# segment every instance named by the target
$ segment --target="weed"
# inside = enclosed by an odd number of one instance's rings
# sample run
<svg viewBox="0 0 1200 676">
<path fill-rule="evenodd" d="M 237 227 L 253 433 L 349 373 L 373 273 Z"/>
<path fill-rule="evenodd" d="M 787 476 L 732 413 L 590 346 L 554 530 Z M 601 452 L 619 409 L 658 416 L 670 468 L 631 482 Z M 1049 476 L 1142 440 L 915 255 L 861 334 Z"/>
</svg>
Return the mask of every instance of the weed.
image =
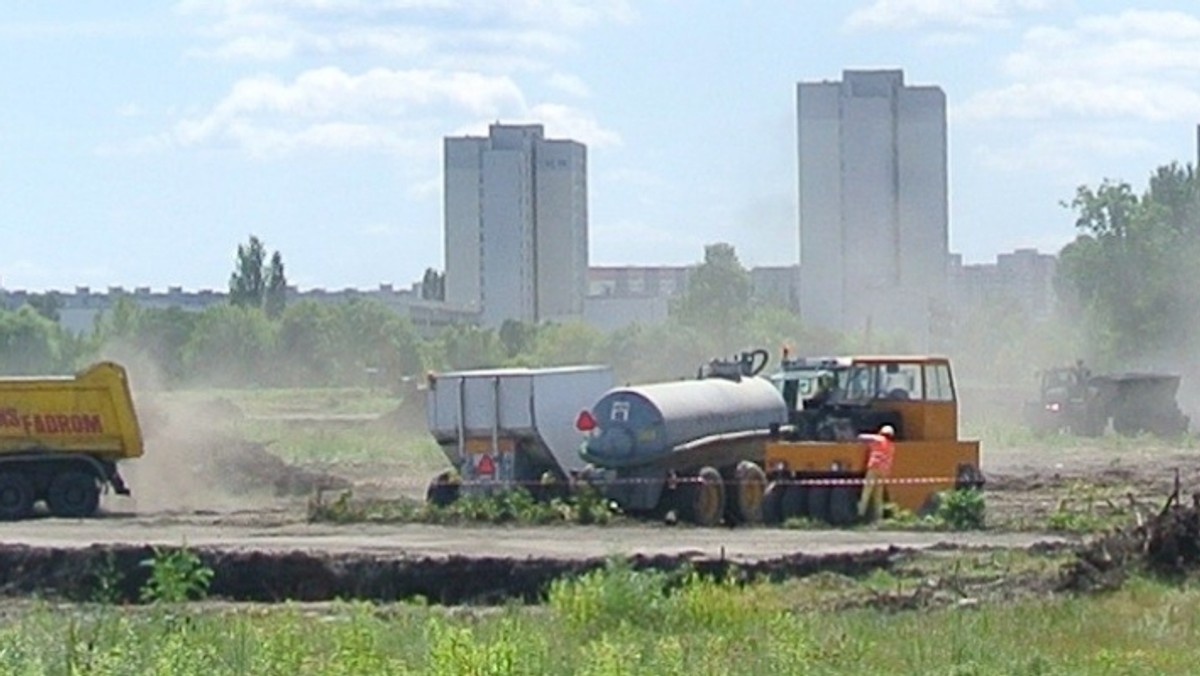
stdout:
<svg viewBox="0 0 1200 676">
<path fill-rule="evenodd" d="M 1055 510 L 1048 515 L 1046 525 L 1050 530 L 1074 533 L 1095 533 L 1123 526 L 1131 521 L 1135 508 L 1132 502 L 1127 506 L 1121 503 L 1117 498 L 1118 489 L 1101 487 L 1091 483 L 1079 481 L 1071 484 L 1067 489 L 1066 493 L 1058 502 Z"/>
<path fill-rule="evenodd" d="M 104 563 L 98 565 L 92 574 L 94 582 L 90 600 L 95 603 L 110 605 L 118 603 L 121 599 L 121 586 L 124 579 L 124 575 L 116 564 L 114 553 L 110 550 L 105 553 Z"/>
<path fill-rule="evenodd" d="M 616 508 L 591 488 L 582 488 L 570 497 L 539 501 L 526 489 L 517 488 L 485 494 L 468 494 L 445 506 L 441 506 L 403 499 L 391 500 L 357 501 L 349 491 L 342 492 L 333 501 L 326 501 L 320 493 L 308 503 L 308 519 L 313 522 L 351 523 L 356 522 L 408 522 L 442 524 L 477 522 L 499 524 L 515 524 L 530 525 L 560 523 L 593 524 L 606 524 L 619 514 Z"/>
<path fill-rule="evenodd" d="M 193 551 L 184 546 L 179 548 L 154 548 L 153 558 L 142 561 L 141 565 L 150 568 L 150 576 L 140 591 L 141 600 L 152 603 L 178 603 L 205 598 L 214 572 L 211 568 L 207 567 Z"/>
<path fill-rule="evenodd" d="M 935 517 L 954 530 L 970 530 L 983 528 L 985 524 L 985 501 L 983 492 L 975 489 L 960 489 L 940 493 Z"/>
</svg>

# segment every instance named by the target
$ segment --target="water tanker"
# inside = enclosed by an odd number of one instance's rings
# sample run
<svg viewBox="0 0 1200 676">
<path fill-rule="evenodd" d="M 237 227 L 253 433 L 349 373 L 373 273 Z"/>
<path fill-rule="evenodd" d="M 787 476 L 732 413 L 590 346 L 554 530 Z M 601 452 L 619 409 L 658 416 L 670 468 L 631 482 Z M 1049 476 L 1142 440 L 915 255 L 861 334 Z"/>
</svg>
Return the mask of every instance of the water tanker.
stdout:
<svg viewBox="0 0 1200 676">
<path fill-rule="evenodd" d="M 777 387 L 768 380 L 757 376 L 766 365 L 767 352 L 759 350 L 728 361 L 714 361 L 702 370 L 700 379 L 618 388 L 606 392 L 589 411 L 580 416 L 580 427 L 590 435 L 580 453 L 592 466 L 585 476 L 628 513 L 674 513 L 680 518 L 705 526 L 723 522 L 754 522 L 762 519 L 762 496 L 767 482 L 762 466 L 766 442 L 788 423 L 786 405 Z"/>
<path fill-rule="evenodd" d="M 651 464 L 675 465 L 672 456 L 697 448 L 735 438 L 763 435 L 787 422 L 787 412 L 783 399 L 774 384 L 764 378 L 750 377 L 735 379 L 711 377 L 705 379 L 616 388 L 606 393 L 593 407 L 592 414 L 596 421 L 596 433 L 585 443 L 584 458 L 598 467 L 617 468 Z"/>
</svg>

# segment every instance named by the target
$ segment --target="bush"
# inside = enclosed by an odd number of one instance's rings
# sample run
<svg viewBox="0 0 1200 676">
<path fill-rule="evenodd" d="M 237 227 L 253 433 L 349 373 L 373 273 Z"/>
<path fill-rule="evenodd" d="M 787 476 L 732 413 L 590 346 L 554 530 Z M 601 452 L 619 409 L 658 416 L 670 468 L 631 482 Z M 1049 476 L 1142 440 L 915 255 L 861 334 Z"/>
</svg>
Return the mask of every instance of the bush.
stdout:
<svg viewBox="0 0 1200 676">
<path fill-rule="evenodd" d="M 179 603 L 194 599 L 199 600 L 207 596 L 208 588 L 214 573 L 212 569 L 204 565 L 196 554 L 188 548 L 162 549 L 155 547 L 153 558 L 145 560 L 140 564 L 151 569 L 150 577 L 142 587 L 140 593 L 142 600 L 152 603 Z"/>
<path fill-rule="evenodd" d="M 938 505 L 935 516 L 953 530 L 970 530 L 983 528 L 985 521 L 985 501 L 982 491 L 975 489 L 959 489 L 940 493 Z"/>
</svg>

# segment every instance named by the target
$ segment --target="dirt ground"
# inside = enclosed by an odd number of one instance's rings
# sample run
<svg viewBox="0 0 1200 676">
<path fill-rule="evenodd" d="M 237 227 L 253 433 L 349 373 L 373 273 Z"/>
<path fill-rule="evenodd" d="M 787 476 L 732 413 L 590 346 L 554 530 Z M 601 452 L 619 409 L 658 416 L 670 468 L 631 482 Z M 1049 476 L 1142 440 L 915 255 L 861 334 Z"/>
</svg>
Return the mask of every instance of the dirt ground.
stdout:
<svg viewBox="0 0 1200 676">
<path fill-rule="evenodd" d="M 1155 512 L 1172 490 L 1177 470 L 1186 495 L 1200 486 L 1200 451 L 1153 440 L 1051 441 L 1017 446 L 982 443 L 989 525 L 986 531 L 955 533 L 874 529 L 814 530 L 750 528 L 708 529 L 649 524 L 590 527 L 439 526 L 415 524 L 308 524 L 307 502 L 316 487 L 376 497 L 422 497 L 429 476 L 405 474 L 402 465 L 380 461 L 324 465 L 319 469 L 288 465 L 260 446 L 240 444 L 225 437 L 189 437 L 185 432 L 168 461 L 147 462 L 129 475 L 136 498 L 104 497 L 102 517 L 86 520 L 43 518 L 0 525 L 0 592 L 22 594 L 77 585 L 81 574 L 113 551 L 129 559 L 131 571 L 158 546 L 195 547 L 232 585 L 223 597 L 268 600 L 283 598 L 319 599 L 342 595 L 384 599 L 415 593 L 454 602 L 479 598 L 487 590 L 465 589 L 447 596 L 462 575 L 513 579 L 512 595 L 526 597 L 556 576 L 600 565 L 614 556 L 670 567 L 689 562 L 705 566 L 736 564 L 789 574 L 890 567 L 895 557 L 918 551 L 1057 551 L 1080 542 L 1079 538 L 1046 531 L 1047 518 L 1065 501 L 1133 504 L 1146 514 Z M 856 603 L 894 609 L 954 603 L 969 597 L 1037 592 L 1055 586 L 1055 572 L 1017 575 L 1007 568 L 973 581 L 947 575 L 939 585 L 910 584 L 901 592 L 873 592 Z M 160 489 L 144 496 L 139 482 L 152 482 Z M 205 490 L 196 492 L 197 476 L 204 477 Z M 922 581 L 931 575 L 924 569 L 912 573 Z M 260 580 L 275 580 L 275 587 L 264 588 Z M 232 490 L 218 490 L 223 480 Z"/>
<path fill-rule="evenodd" d="M 1066 500 L 1068 507 L 1085 510 L 1090 499 L 1098 510 L 1111 508 L 1110 501 L 1123 510 L 1135 503 L 1141 512 L 1154 511 L 1171 494 L 1177 470 L 1185 493 L 1200 490 L 1200 449 L 1187 449 L 1181 444 L 1147 438 L 1073 443 L 1068 446 L 1058 443 L 992 448 L 984 441 L 981 452 L 983 469 L 987 478 L 987 506 L 989 523 L 999 528 L 1020 529 L 1037 527 Z"/>
</svg>

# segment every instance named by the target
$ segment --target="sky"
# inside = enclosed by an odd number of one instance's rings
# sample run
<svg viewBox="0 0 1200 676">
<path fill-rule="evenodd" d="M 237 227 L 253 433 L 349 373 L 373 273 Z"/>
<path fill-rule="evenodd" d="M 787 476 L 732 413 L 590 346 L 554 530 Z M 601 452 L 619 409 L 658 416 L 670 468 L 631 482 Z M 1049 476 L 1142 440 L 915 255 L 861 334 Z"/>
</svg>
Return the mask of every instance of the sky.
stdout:
<svg viewBox="0 0 1200 676">
<path fill-rule="evenodd" d="M 949 104 L 950 248 L 971 264 L 1023 246 L 1055 252 L 1076 234 L 1068 203 L 1078 186 L 1114 178 L 1141 188 L 1160 164 L 1195 162 L 1200 111 L 1200 2 L 1187 1 L 1029 0 L 188 0 L 58 1 L 12 0 L 0 14 L 0 287 L 71 291 L 77 286 L 226 289 L 238 245 L 254 234 L 283 256 L 289 281 L 303 289 L 407 287 L 429 267 L 442 268 L 442 141 L 445 136 L 486 135 L 489 123 L 542 123 L 549 138 L 569 138 L 587 144 L 591 265 L 685 265 L 701 260 L 705 243 L 730 242 L 746 266 L 795 264 L 799 259 L 795 92 L 798 81 L 840 80 L 843 69 L 902 68 L 908 84 L 941 86 Z"/>
</svg>

